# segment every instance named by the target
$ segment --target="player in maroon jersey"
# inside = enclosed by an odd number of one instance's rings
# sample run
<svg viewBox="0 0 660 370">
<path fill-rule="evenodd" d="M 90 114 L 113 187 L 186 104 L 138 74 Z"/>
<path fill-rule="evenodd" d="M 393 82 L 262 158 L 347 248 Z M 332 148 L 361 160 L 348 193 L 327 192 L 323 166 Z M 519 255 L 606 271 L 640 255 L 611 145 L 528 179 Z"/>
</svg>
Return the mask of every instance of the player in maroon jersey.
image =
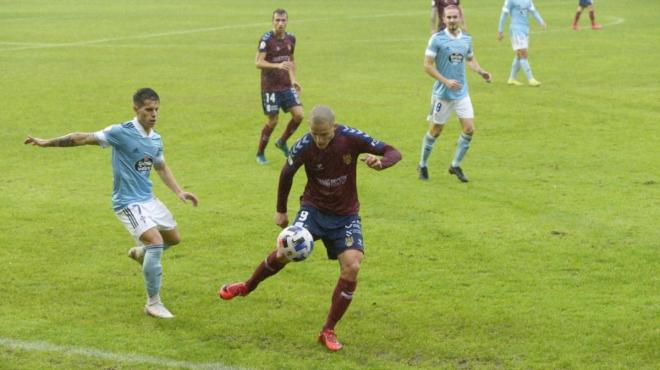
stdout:
<svg viewBox="0 0 660 370">
<path fill-rule="evenodd" d="M 444 9 L 450 5 L 457 6 L 459 9 L 462 20 L 462 24 L 461 28 L 467 32 L 467 25 L 464 18 L 463 13 L 464 13 L 462 8 L 460 5 L 460 0 L 431 0 L 431 34 L 441 31 L 446 28 L 446 24 L 444 22 Z"/>
<path fill-rule="evenodd" d="M 329 259 L 339 259 L 340 276 L 334 291 L 328 316 L 319 336 L 319 341 L 332 351 L 340 350 L 343 346 L 337 339 L 334 328 L 350 304 L 357 284 L 357 278 L 364 252 L 356 182 L 356 167 L 360 153 L 369 153 L 364 157 L 359 159 L 372 169 L 382 170 L 396 164 L 402 157 L 397 149 L 373 138 L 359 130 L 335 123 L 334 113 L 327 106 L 317 106 L 311 111 L 310 132 L 297 141 L 291 149 L 290 154 L 280 174 L 277 205 L 274 222 L 281 227 L 288 226 L 287 202 L 295 174 L 300 167 L 304 165 L 307 181 L 301 200 L 301 207 L 296 216 L 293 224 L 307 228 L 315 239 L 322 239 Z M 278 248 L 269 254 L 247 281 L 222 286 L 218 293 L 222 299 L 228 300 L 238 296 L 245 296 L 255 289 L 260 282 L 281 270 L 288 262 Z"/>
<path fill-rule="evenodd" d="M 279 110 L 291 113 L 291 119 L 281 137 L 274 144 L 288 157 L 288 148 L 286 141 L 296 130 L 304 116 L 302 105 L 299 97 L 302 87 L 296 80 L 296 66 L 294 60 L 294 55 L 296 40 L 295 35 L 285 32 L 288 21 L 288 15 L 285 9 L 276 9 L 273 13 L 272 18 L 273 30 L 264 34 L 260 40 L 256 60 L 256 67 L 261 70 L 261 84 L 262 106 L 264 114 L 268 117 L 266 123 L 262 129 L 256 159 L 259 164 L 267 164 L 264 151 L 269 141 L 270 137 L 278 122 Z"/>
<path fill-rule="evenodd" d="M 594 30 L 598 30 L 602 29 L 602 25 L 598 24 L 595 19 L 595 13 L 594 9 L 593 0 L 579 0 L 579 2 L 574 19 L 572 24 L 572 28 L 577 31 L 579 27 L 578 23 L 581 15 L 585 8 L 589 8 L 589 16 L 591 23 L 591 28 Z"/>
</svg>

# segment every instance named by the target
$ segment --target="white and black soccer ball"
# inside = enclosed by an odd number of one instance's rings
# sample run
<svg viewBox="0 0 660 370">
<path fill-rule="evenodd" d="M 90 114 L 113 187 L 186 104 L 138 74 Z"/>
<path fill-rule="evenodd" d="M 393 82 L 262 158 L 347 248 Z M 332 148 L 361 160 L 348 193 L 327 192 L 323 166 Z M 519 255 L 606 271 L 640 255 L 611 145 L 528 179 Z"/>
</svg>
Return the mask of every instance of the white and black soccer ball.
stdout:
<svg viewBox="0 0 660 370">
<path fill-rule="evenodd" d="M 314 241 L 311 233 L 306 229 L 300 226 L 293 225 L 287 227 L 281 231 L 277 238 L 277 244 L 280 249 L 287 260 L 296 262 L 304 260 L 312 253 Z"/>
</svg>

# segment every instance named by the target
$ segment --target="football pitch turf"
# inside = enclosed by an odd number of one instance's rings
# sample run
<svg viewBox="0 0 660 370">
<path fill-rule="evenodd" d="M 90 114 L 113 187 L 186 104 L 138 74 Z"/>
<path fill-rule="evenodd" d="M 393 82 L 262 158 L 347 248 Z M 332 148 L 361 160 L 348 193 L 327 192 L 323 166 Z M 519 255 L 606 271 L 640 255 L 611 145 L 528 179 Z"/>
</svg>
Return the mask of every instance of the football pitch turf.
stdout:
<svg viewBox="0 0 660 370">
<path fill-rule="evenodd" d="M 419 368 L 500 369 L 599 368 L 657 369 L 660 365 L 660 66 L 659 3 L 655 0 L 597 1 L 597 16 L 604 29 L 590 31 L 586 12 L 579 33 L 570 28 L 577 0 L 535 1 L 549 28 L 543 32 L 533 18 L 529 61 L 541 88 L 506 86 L 513 55 L 508 39 L 495 40 L 502 0 L 465 0 L 463 5 L 478 62 L 495 77 L 490 85 L 468 71 L 476 122 L 476 134 L 462 167 L 471 181 L 465 185 L 446 173 L 460 129 L 456 119 L 450 119 L 429 161 L 430 181 L 418 181 L 416 171 L 432 83 L 421 67 L 429 34 L 429 1 L 141 1 L 0 1 L 0 369 L 159 369 L 163 368 L 220 369 L 396 369 Z M 254 157 L 263 119 L 254 59 L 259 37 L 270 28 L 271 11 L 278 6 L 289 10 L 289 31 L 297 35 L 296 58 L 306 114 L 316 103 L 333 106 L 339 121 L 361 129 L 401 150 L 404 160 L 382 173 L 359 166 L 358 181 L 366 254 L 353 304 L 336 328 L 345 349 L 331 354 L 315 341 L 326 316 L 338 273 L 338 264 L 327 260 L 321 242 L 307 261 L 290 265 L 247 297 L 224 303 L 215 295 L 220 284 L 245 279 L 273 247 L 279 228 L 273 223 L 278 177 L 284 158 L 273 145 L 289 118 L 283 114 L 265 154 L 272 163 L 258 167 Z M 176 216 L 183 242 L 165 253 L 162 298 L 177 318 L 161 322 L 143 315 L 144 287 L 140 266 L 125 256 L 133 241 L 112 213 L 110 151 L 94 147 L 42 149 L 21 144 L 28 133 L 44 139 L 78 131 L 89 132 L 132 118 L 131 95 L 145 85 L 156 89 L 162 100 L 157 130 L 163 137 L 166 159 L 181 186 L 200 197 L 199 208 L 181 203 L 153 173 L 154 190 Z M 304 171 L 298 171 L 288 202 L 292 219 L 305 181 Z M 307 129 L 303 124 L 292 138 L 299 138 Z"/>
</svg>

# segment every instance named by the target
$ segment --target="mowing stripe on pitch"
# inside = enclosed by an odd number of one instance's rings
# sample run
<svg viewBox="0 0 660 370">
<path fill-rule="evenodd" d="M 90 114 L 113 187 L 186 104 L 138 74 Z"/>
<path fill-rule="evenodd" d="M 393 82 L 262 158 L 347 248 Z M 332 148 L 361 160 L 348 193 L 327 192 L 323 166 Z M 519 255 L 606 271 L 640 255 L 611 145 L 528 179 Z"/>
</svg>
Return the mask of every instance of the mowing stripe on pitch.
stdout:
<svg viewBox="0 0 660 370">
<path fill-rule="evenodd" d="M 155 365 L 159 367 L 164 367 L 183 368 L 197 370 L 238 370 L 241 368 L 229 367 L 220 363 L 196 363 L 144 355 L 110 352 L 91 348 L 57 345 L 46 342 L 30 341 L 25 341 L 0 337 L 0 347 L 27 351 L 50 352 L 71 355 L 79 355 L 112 361 L 120 363 L 134 363 Z"/>
</svg>

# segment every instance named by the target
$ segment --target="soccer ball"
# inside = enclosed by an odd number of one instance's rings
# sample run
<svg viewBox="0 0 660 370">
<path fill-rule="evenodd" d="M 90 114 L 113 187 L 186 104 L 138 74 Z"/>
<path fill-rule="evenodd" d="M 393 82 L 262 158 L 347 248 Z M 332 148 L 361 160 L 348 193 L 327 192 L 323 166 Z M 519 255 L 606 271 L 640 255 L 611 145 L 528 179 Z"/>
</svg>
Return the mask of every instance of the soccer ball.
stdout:
<svg viewBox="0 0 660 370">
<path fill-rule="evenodd" d="M 311 233 L 306 229 L 300 226 L 293 225 L 288 227 L 281 231 L 277 238 L 277 244 L 280 249 L 287 260 L 296 262 L 304 260 L 312 253 L 314 241 Z"/>
</svg>

